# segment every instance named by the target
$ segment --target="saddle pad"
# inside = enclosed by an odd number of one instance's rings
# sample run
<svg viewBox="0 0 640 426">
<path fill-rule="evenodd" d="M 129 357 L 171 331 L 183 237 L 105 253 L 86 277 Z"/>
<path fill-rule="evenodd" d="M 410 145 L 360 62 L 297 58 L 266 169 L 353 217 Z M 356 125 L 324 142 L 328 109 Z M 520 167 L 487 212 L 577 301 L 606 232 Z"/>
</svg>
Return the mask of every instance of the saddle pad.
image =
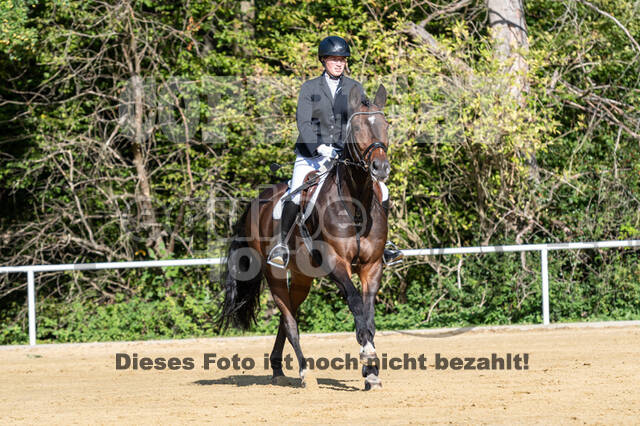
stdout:
<svg viewBox="0 0 640 426">
<path fill-rule="evenodd" d="M 283 193 L 283 194 L 280 198 L 276 203 L 272 212 L 272 216 L 273 220 L 280 220 L 282 214 L 283 206 L 283 197 L 284 197 L 288 194 L 288 190 Z M 287 183 L 288 188 L 292 187 L 291 186 L 291 181 L 290 179 Z"/>
</svg>

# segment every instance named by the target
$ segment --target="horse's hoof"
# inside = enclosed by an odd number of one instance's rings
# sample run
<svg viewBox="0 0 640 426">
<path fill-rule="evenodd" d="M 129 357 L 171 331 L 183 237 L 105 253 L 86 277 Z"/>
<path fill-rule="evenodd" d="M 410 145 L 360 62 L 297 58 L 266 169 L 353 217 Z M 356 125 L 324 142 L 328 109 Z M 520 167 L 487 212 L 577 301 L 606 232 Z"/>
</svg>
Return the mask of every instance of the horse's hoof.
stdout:
<svg viewBox="0 0 640 426">
<path fill-rule="evenodd" d="M 379 377 L 373 374 L 370 374 L 366 377 L 365 382 L 365 389 L 366 391 L 373 390 L 382 389 L 382 383 Z"/>
<path fill-rule="evenodd" d="M 363 364 L 368 366 L 373 365 L 377 362 L 378 358 L 374 347 L 369 341 L 367 344 L 361 348 L 360 353 L 360 362 Z"/>
<path fill-rule="evenodd" d="M 316 379 L 307 368 L 306 370 L 302 370 L 300 374 L 301 378 L 301 385 L 303 388 L 310 389 L 316 389 L 318 388 L 318 384 Z"/>
<path fill-rule="evenodd" d="M 276 386 L 289 386 L 292 384 L 288 377 L 284 376 L 285 375 L 282 375 L 278 376 L 273 376 L 272 379 L 272 384 Z"/>
</svg>

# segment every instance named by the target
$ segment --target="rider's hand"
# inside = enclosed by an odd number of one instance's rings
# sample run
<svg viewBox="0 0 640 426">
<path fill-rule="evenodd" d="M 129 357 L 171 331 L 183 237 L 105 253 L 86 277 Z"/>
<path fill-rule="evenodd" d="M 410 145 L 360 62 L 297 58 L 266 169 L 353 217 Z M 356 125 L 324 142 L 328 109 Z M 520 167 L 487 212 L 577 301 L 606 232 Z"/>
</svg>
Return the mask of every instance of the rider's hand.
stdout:
<svg viewBox="0 0 640 426">
<path fill-rule="evenodd" d="M 333 159 L 338 157 L 338 151 L 334 148 L 328 145 L 324 144 L 321 144 L 317 149 L 318 153 L 322 155 L 323 157 L 327 157 Z"/>
</svg>

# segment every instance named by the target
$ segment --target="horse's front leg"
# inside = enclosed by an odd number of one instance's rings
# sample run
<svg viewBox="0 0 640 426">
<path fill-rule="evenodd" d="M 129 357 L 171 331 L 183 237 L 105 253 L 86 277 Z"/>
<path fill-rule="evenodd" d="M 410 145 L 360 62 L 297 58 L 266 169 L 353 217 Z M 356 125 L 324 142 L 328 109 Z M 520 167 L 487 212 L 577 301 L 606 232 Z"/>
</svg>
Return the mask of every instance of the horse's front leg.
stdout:
<svg viewBox="0 0 640 426">
<path fill-rule="evenodd" d="M 366 326 L 371 336 L 371 342 L 373 353 L 369 353 L 369 362 L 363 362 L 362 374 L 365 379 L 365 389 L 376 389 L 382 386 L 379 376 L 378 361 L 373 340 L 375 335 L 375 299 L 380 285 L 382 274 L 382 260 L 376 262 L 363 265 L 360 269 L 359 275 L 362 285 L 362 296 L 364 307 L 366 322 Z"/>
<path fill-rule="evenodd" d="M 376 364 L 377 357 L 373 343 L 374 327 L 371 327 L 372 322 L 368 320 L 368 314 L 362 297 L 360 293 L 354 285 L 350 277 L 350 268 L 348 264 L 341 259 L 335 263 L 337 264 L 329 277 L 336 282 L 354 317 L 356 332 L 356 339 L 361 346 L 360 359 L 365 366 Z"/>
<path fill-rule="evenodd" d="M 282 368 L 282 354 L 286 337 L 286 332 L 282 314 L 281 313 L 280 318 L 278 331 L 270 357 L 270 365 L 273 371 L 272 382 L 273 384 L 280 385 L 288 384 Z"/>
</svg>

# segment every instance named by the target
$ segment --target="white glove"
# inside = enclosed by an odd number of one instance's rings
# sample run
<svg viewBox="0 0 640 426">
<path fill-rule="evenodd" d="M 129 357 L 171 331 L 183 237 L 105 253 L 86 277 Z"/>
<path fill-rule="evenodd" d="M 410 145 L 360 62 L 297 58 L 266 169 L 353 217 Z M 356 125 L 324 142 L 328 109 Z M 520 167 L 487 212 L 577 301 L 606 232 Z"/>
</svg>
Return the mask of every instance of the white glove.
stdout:
<svg viewBox="0 0 640 426">
<path fill-rule="evenodd" d="M 332 158 L 337 158 L 338 156 L 338 151 L 334 148 L 328 145 L 324 144 L 323 144 L 319 146 L 318 146 L 317 150 L 319 154 L 320 154 L 324 157 Z"/>
</svg>

